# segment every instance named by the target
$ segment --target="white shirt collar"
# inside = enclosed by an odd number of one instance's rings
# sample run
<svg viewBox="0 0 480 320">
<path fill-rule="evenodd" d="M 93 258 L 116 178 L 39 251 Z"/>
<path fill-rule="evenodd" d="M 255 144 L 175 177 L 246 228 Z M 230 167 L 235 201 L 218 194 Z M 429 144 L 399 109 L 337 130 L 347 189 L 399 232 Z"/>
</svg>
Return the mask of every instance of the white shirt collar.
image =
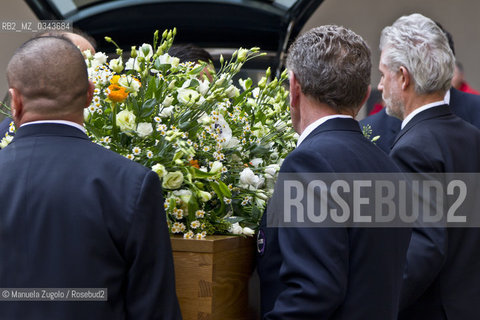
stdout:
<svg viewBox="0 0 480 320">
<path fill-rule="evenodd" d="M 416 109 L 412 112 L 402 121 L 401 128 L 402 129 L 406 126 L 408 122 L 410 122 L 413 117 L 421 112 L 434 107 L 440 106 L 445 104 L 445 101 L 443 100 L 441 101 L 434 102 L 423 106 Z"/>
<path fill-rule="evenodd" d="M 447 90 L 447 91 L 444 98 L 444 103 L 449 105 L 450 103 L 450 97 L 451 95 L 450 90 Z"/>
<path fill-rule="evenodd" d="M 331 115 L 320 118 L 309 125 L 307 126 L 300 136 L 297 141 L 297 147 L 303 142 L 305 138 L 319 126 L 328 120 L 336 118 L 353 118 L 352 116 L 346 115 L 334 114 L 336 115 Z"/>
<path fill-rule="evenodd" d="M 71 126 L 76 128 L 80 130 L 84 133 L 86 133 L 86 129 L 84 127 L 77 123 L 65 120 L 40 120 L 38 121 L 34 121 L 25 123 L 20 126 L 20 127 L 29 125 L 40 124 L 52 123 L 57 124 L 62 124 Z"/>
</svg>

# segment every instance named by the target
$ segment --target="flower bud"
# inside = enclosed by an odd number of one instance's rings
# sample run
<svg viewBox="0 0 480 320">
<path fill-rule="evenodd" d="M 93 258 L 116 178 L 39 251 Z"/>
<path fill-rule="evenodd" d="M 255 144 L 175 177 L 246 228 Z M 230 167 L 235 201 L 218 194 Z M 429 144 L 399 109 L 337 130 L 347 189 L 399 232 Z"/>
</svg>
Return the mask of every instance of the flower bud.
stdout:
<svg viewBox="0 0 480 320">
<path fill-rule="evenodd" d="M 131 49 L 131 56 L 132 58 L 136 58 L 137 56 L 137 52 L 135 46 L 132 46 Z"/>
</svg>

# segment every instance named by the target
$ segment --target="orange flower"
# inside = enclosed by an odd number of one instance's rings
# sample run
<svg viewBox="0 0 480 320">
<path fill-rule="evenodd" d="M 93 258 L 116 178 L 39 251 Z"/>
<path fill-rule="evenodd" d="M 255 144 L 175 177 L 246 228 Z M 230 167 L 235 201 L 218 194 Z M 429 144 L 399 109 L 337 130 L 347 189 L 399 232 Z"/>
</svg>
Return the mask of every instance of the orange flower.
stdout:
<svg viewBox="0 0 480 320">
<path fill-rule="evenodd" d="M 108 95 L 108 97 L 111 101 L 116 102 L 122 102 L 127 98 L 128 94 L 126 90 L 122 87 L 116 84 L 111 84 L 108 88 L 110 92 Z"/>
<path fill-rule="evenodd" d="M 189 160 L 190 165 L 198 169 L 200 168 L 198 161 L 199 160 Z"/>
</svg>

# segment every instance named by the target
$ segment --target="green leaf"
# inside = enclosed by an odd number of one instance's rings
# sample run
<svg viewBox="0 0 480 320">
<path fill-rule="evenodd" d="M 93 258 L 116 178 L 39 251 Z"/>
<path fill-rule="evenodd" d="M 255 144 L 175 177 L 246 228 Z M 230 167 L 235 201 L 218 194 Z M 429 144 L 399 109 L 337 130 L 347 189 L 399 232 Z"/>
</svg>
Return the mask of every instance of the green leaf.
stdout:
<svg viewBox="0 0 480 320">
<path fill-rule="evenodd" d="M 230 190 L 226 184 L 222 181 L 218 181 L 219 186 L 220 190 L 225 197 L 230 198 L 232 197 L 232 195 Z"/>
<path fill-rule="evenodd" d="M 143 107 L 142 105 L 141 111 L 139 116 L 142 118 L 146 118 L 150 117 L 153 113 L 157 102 L 155 98 L 153 98 L 144 102 Z"/>
<path fill-rule="evenodd" d="M 211 173 L 200 170 L 194 167 L 190 167 L 188 168 L 194 179 L 205 179 L 214 177 L 218 173 Z"/>
</svg>

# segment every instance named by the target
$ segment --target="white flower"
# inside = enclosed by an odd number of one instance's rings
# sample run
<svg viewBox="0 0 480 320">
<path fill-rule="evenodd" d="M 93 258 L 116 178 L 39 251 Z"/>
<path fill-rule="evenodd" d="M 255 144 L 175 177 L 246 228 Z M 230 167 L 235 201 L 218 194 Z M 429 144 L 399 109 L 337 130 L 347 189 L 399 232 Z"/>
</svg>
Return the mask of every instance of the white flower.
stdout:
<svg viewBox="0 0 480 320">
<path fill-rule="evenodd" d="M 212 197 L 212 196 L 209 192 L 203 191 L 199 190 L 201 191 L 198 191 L 198 196 L 202 202 L 206 202 L 210 200 Z"/>
<path fill-rule="evenodd" d="M 231 85 L 225 90 L 225 95 L 226 93 L 227 97 L 232 98 L 236 97 L 240 95 L 240 93 L 239 89 L 234 86 L 235 85 Z"/>
<path fill-rule="evenodd" d="M 180 61 L 179 59 L 175 57 L 171 57 L 168 53 L 165 53 L 158 58 L 160 62 L 160 64 L 169 64 L 173 67 L 177 67 Z"/>
<path fill-rule="evenodd" d="M 190 190 L 186 189 L 181 189 L 183 190 L 178 190 L 173 192 L 173 196 L 174 195 L 180 199 L 183 203 L 183 205 L 182 207 L 186 208 L 186 206 L 189 202 L 192 196 L 192 192 Z"/>
<path fill-rule="evenodd" d="M 159 117 L 164 118 L 169 117 L 173 114 L 174 110 L 174 106 L 169 106 L 171 107 L 164 107 L 160 112 L 158 115 Z"/>
<path fill-rule="evenodd" d="M 153 171 L 158 174 L 159 178 L 162 178 L 167 172 L 166 168 L 161 164 L 155 164 L 152 168 Z"/>
<path fill-rule="evenodd" d="M 210 83 L 208 79 L 207 80 L 199 81 L 198 91 L 203 95 L 205 95 L 207 92 L 210 86 Z"/>
<path fill-rule="evenodd" d="M 127 92 L 132 93 L 135 95 L 139 90 L 141 86 L 141 82 L 136 79 L 130 76 L 128 76 L 122 75 L 118 80 L 118 85 L 119 85 L 125 88 Z"/>
<path fill-rule="evenodd" d="M 204 230 L 203 232 L 199 233 L 196 234 L 195 237 L 196 240 L 203 240 L 205 239 L 207 234 L 206 233 Z"/>
<path fill-rule="evenodd" d="M 195 235 L 194 235 L 193 231 L 189 231 L 183 235 L 184 239 L 193 239 Z"/>
<path fill-rule="evenodd" d="M 222 163 L 218 161 L 214 161 L 211 167 L 210 173 L 216 173 L 220 171 L 223 167 L 223 164 Z"/>
<path fill-rule="evenodd" d="M 118 59 L 114 59 L 110 60 L 109 64 L 110 70 L 111 68 L 114 72 L 119 73 L 124 69 L 122 59 L 120 56 Z"/>
<path fill-rule="evenodd" d="M 254 98 L 258 98 L 259 96 L 260 89 L 257 87 L 252 91 L 252 94 Z"/>
<path fill-rule="evenodd" d="M 147 151 L 146 155 L 148 159 L 154 158 L 153 157 L 154 155 L 152 151 L 148 150 L 150 151 Z"/>
<path fill-rule="evenodd" d="M 250 161 L 251 163 L 255 168 L 259 166 L 259 165 L 263 163 L 263 159 L 259 158 L 255 158 Z"/>
<path fill-rule="evenodd" d="M 220 131 L 219 137 L 225 139 L 226 141 L 232 139 L 232 131 L 230 127 L 226 121 L 225 120 L 222 114 L 220 114 L 216 117 L 218 117 L 218 120 L 215 121 L 216 127 L 219 128 L 220 128 L 221 132 Z"/>
<path fill-rule="evenodd" d="M 116 116 L 116 122 L 118 126 L 123 132 L 136 129 L 135 128 L 135 122 L 136 116 L 131 112 L 127 110 L 121 110 Z"/>
<path fill-rule="evenodd" d="M 240 174 L 240 183 L 246 187 L 250 186 L 256 189 L 260 188 L 263 184 L 264 183 L 264 179 L 254 174 L 254 172 L 249 168 L 245 168 Z"/>
<path fill-rule="evenodd" d="M 148 62 L 153 55 L 153 50 L 151 45 L 149 44 L 144 43 L 140 48 L 139 46 L 138 55 L 144 57 Z"/>
<path fill-rule="evenodd" d="M 166 97 L 165 98 L 162 104 L 163 104 L 164 107 L 169 107 L 172 103 L 174 100 L 174 98 L 170 95 L 169 95 Z"/>
<path fill-rule="evenodd" d="M 94 68 L 95 68 L 104 64 L 107 62 L 107 58 L 108 58 L 105 54 L 101 52 L 97 52 L 93 57 L 93 58 L 91 61 L 91 67 Z"/>
<path fill-rule="evenodd" d="M 13 136 L 6 134 L 4 138 L 0 141 L 0 149 L 6 148 L 5 147 L 9 144 L 10 144 L 13 139 Z"/>
<path fill-rule="evenodd" d="M 196 91 L 192 89 L 180 88 L 179 90 L 178 88 L 178 93 L 177 97 L 178 101 L 184 104 L 190 104 L 195 102 L 200 98 L 200 94 Z"/>
<path fill-rule="evenodd" d="M 235 137 L 231 137 L 230 139 L 225 139 L 225 142 L 222 143 L 222 146 L 225 148 L 235 148 L 239 145 L 240 141 Z"/>
<path fill-rule="evenodd" d="M 250 228 L 246 227 L 245 227 L 242 229 L 242 233 L 248 236 L 253 236 L 255 232 L 255 231 Z"/>
<path fill-rule="evenodd" d="M 197 210 L 195 213 L 196 218 L 204 218 L 205 215 L 205 211 L 203 210 Z"/>
<path fill-rule="evenodd" d="M 146 137 L 152 134 L 153 132 L 153 127 L 151 123 L 144 122 L 137 124 L 137 132 L 140 137 Z"/>
<path fill-rule="evenodd" d="M 200 227 L 200 222 L 197 220 L 193 220 L 195 221 L 192 221 L 190 225 L 192 229 L 196 229 Z"/>
<path fill-rule="evenodd" d="M 162 186 L 167 189 L 178 189 L 182 184 L 184 180 L 183 174 L 179 171 L 174 171 L 176 172 L 170 172 L 165 175 L 164 178 Z"/>
<path fill-rule="evenodd" d="M 138 147 L 134 147 L 132 150 L 132 151 L 134 155 L 140 155 L 141 151 L 142 150 Z"/>
<path fill-rule="evenodd" d="M 243 228 L 239 225 L 238 221 L 237 223 L 232 224 L 229 230 L 229 232 L 234 233 L 232 234 L 237 234 L 239 235 L 243 233 Z"/>
<path fill-rule="evenodd" d="M 129 58 L 126 63 L 125 66 L 125 70 L 130 70 L 141 71 L 141 69 L 138 60 L 133 58 Z"/>
<path fill-rule="evenodd" d="M 265 169 L 265 176 L 268 178 L 274 178 L 274 177 L 280 168 L 281 167 L 277 164 L 270 164 L 272 165 L 268 165 Z"/>
</svg>

